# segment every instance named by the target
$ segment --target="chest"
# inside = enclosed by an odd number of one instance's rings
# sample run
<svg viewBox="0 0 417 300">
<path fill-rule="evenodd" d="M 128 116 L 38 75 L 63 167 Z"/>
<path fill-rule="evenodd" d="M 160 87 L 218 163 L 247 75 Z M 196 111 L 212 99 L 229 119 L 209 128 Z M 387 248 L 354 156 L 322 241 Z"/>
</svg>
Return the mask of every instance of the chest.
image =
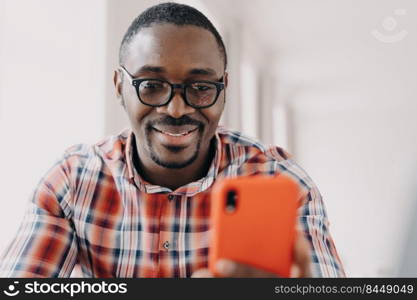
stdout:
<svg viewBox="0 0 417 300">
<path fill-rule="evenodd" d="M 79 262 L 83 270 L 84 275 L 96 277 L 189 277 L 196 270 L 207 266 L 208 249 L 210 236 L 209 220 L 210 214 L 210 202 L 208 193 L 202 193 L 191 197 L 161 193 L 148 194 L 141 192 L 136 187 L 129 187 L 122 191 L 108 187 L 103 190 L 99 189 L 88 198 L 78 199 L 73 218 L 77 236 L 79 251 Z"/>
</svg>

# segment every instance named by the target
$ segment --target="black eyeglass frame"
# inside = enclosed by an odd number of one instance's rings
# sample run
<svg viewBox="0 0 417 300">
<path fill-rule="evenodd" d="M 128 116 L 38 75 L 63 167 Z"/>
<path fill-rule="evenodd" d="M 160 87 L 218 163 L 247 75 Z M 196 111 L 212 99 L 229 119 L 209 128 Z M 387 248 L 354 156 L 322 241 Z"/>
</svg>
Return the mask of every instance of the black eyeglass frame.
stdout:
<svg viewBox="0 0 417 300">
<path fill-rule="evenodd" d="M 218 82 L 214 81 L 199 80 L 186 83 L 182 84 L 174 84 L 168 81 L 162 79 L 150 78 L 135 78 L 126 70 L 124 66 L 120 66 L 120 68 L 127 76 L 129 80 L 129 83 L 135 87 L 136 93 L 139 100 L 142 104 L 153 107 L 159 107 L 163 106 L 168 105 L 173 98 L 175 93 L 174 94 L 174 89 L 178 88 L 182 89 L 181 95 L 183 99 L 187 105 L 197 109 L 201 109 L 211 107 L 216 103 L 221 92 L 225 86 L 223 82 L 224 75 L 221 77 Z M 141 99 L 139 90 L 140 84 L 144 81 L 150 81 L 148 80 L 164 82 L 170 85 L 171 89 L 171 93 L 166 102 L 162 104 L 153 105 L 145 102 Z M 196 83 L 207 83 L 212 84 L 216 86 L 216 96 L 213 102 L 208 105 L 202 106 L 197 106 L 190 103 L 187 98 L 186 93 L 186 88 Z"/>
</svg>

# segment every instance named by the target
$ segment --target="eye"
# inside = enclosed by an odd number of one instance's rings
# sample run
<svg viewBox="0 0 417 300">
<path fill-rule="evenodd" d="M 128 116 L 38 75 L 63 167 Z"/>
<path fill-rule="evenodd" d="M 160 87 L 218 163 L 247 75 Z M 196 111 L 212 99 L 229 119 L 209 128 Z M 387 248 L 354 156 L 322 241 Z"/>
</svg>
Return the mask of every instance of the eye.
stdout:
<svg viewBox="0 0 417 300">
<path fill-rule="evenodd" d="M 199 92 L 203 92 L 208 91 L 214 88 L 211 84 L 203 83 L 195 83 L 191 85 L 192 89 Z"/>
<path fill-rule="evenodd" d="M 163 88 L 163 84 L 161 82 L 153 81 L 146 81 L 142 83 L 141 88 L 146 89 L 161 89 Z"/>
</svg>

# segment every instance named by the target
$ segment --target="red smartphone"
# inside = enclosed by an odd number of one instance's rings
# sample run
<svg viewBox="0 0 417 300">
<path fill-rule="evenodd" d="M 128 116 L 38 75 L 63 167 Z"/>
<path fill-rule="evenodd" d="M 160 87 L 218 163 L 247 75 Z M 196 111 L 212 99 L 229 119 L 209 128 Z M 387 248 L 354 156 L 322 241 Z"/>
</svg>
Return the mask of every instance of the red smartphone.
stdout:
<svg viewBox="0 0 417 300">
<path fill-rule="evenodd" d="M 282 277 L 289 277 L 291 265 L 293 260 L 293 251 L 295 236 L 296 217 L 300 190 L 298 184 L 288 176 L 282 174 L 277 176 L 266 176 L 262 175 L 229 178 L 218 181 L 213 187 L 211 202 L 211 224 L 212 232 L 209 253 L 209 268 L 213 274 L 217 274 L 214 267 L 217 260 L 223 258 L 232 260 L 258 268 Z"/>
</svg>

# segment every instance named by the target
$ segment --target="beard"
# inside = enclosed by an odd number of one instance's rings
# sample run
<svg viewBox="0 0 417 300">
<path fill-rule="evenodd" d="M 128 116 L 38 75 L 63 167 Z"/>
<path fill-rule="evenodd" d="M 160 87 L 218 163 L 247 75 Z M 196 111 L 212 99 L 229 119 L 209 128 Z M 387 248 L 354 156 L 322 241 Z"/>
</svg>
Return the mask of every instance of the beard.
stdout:
<svg viewBox="0 0 417 300">
<path fill-rule="evenodd" d="M 150 122 L 146 125 L 145 130 L 145 135 L 149 153 L 151 158 L 153 162 L 162 167 L 170 169 L 179 169 L 184 168 L 192 164 L 198 157 L 201 145 L 202 136 L 204 129 L 204 124 L 198 121 L 192 119 L 185 115 L 177 120 L 173 118 L 168 116 L 158 121 Z M 180 161 L 172 161 L 164 159 L 158 152 L 155 148 L 152 141 L 151 136 L 153 129 L 153 125 L 157 123 L 168 125 L 198 125 L 198 139 L 193 152 L 191 156 L 187 159 Z M 170 153 L 178 153 L 184 150 L 184 147 L 174 146 L 164 146 Z"/>
<path fill-rule="evenodd" d="M 153 161 L 160 166 L 170 169 L 179 169 L 184 168 L 190 165 L 197 159 L 200 148 L 200 138 L 199 140 L 194 151 L 192 156 L 187 160 L 185 160 L 181 162 L 166 161 L 161 158 L 157 153 L 153 147 L 151 140 L 150 140 L 149 136 L 147 136 L 147 140 L 149 147 L 150 156 Z M 182 151 L 183 149 L 182 147 L 178 147 L 168 146 L 165 148 L 174 153 L 176 153 Z"/>
</svg>

